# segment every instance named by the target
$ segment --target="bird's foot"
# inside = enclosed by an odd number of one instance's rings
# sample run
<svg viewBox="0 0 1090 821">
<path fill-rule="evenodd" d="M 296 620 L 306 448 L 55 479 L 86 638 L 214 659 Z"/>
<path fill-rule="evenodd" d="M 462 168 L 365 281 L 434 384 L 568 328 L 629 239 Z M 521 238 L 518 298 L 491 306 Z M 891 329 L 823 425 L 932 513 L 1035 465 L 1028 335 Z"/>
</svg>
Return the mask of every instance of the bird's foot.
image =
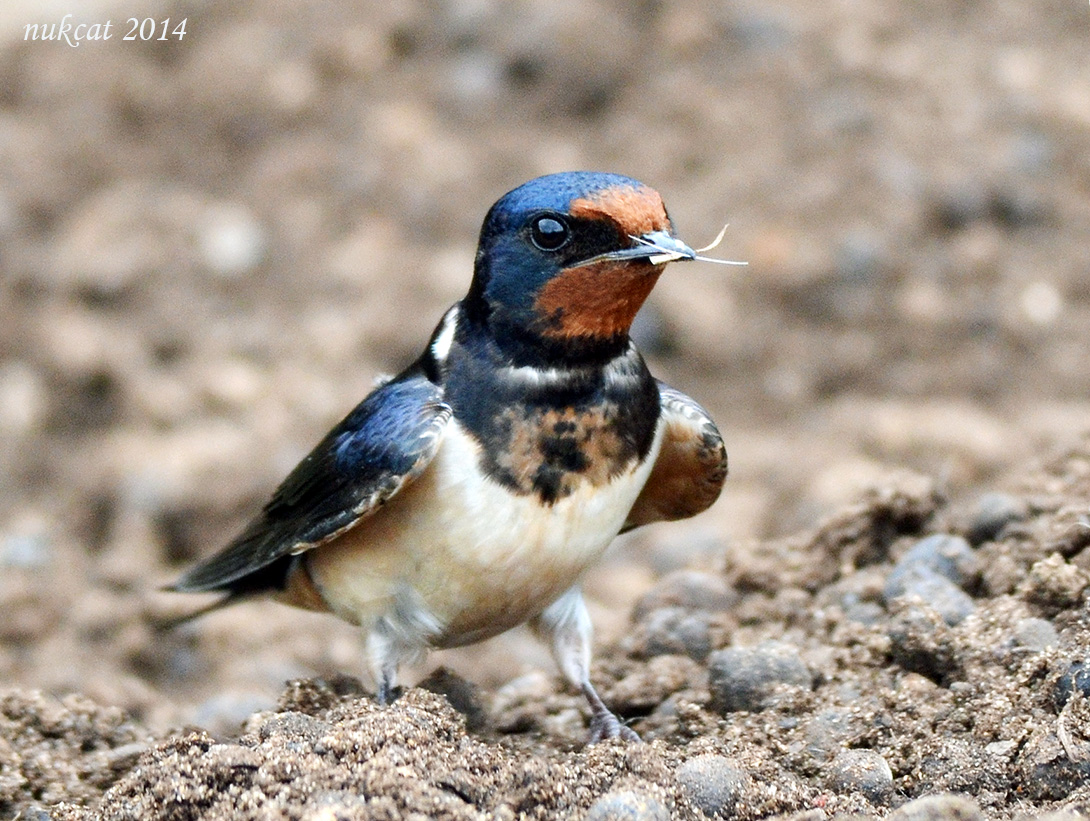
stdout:
<svg viewBox="0 0 1090 821">
<path fill-rule="evenodd" d="M 587 744 L 592 744 L 609 739 L 619 739 L 626 742 L 641 742 L 640 737 L 636 732 L 626 725 L 612 712 L 608 709 L 588 680 L 582 687 L 583 692 L 591 708 L 591 714 L 590 725 Z"/>
<path fill-rule="evenodd" d="M 391 684 L 384 680 L 379 683 L 376 694 L 376 701 L 381 706 L 388 706 L 398 699 L 402 694 L 403 688 L 395 684 Z"/>
<path fill-rule="evenodd" d="M 588 745 L 597 743 L 604 740 L 613 739 L 619 739 L 626 742 L 641 742 L 640 736 L 633 730 L 622 722 L 614 713 L 608 712 L 593 714 L 590 720 L 590 725 L 587 742 Z"/>
</svg>

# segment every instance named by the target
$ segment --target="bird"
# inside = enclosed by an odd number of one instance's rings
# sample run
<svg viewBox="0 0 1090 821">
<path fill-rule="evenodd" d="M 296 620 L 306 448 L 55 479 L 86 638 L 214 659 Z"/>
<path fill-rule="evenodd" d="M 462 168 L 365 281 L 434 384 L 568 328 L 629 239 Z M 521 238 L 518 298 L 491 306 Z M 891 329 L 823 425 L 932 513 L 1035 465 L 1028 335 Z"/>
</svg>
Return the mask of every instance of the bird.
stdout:
<svg viewBox="0 0 1090 821">
<path fill-rule="evenodd" d="M 185 572 L 168 590 L 222 595 L 211 609 L 259 596 L 334 615 L 362 628 L 380 705 L 396 698 L 400 665 L 421 660 L 429 650 L 475 644 L 526 622 L 547 643 L 561 672 L 589 704 L 588 744 L 614 738 L 635 742 L 639 736 L 608 708 L 591 682 L 592 625 L 579 582 L 617 535 L 648 524 L 691 517 L 716 502 L 728 472 L 724 440 L 707 411 L 686 395 L 655 378 L 630 337 L 632 322 L 668 263 L 705 259 L 678 238 L 659 192 L 636 180 L 616 174 L 583 171 L 543 175 L 509 191 L 490 208 L 482 224 L 469 292 L 445 312 L 416 361 L 378 385 L 289 473 L 257 516 L 224 549 Z"/>
</svg>

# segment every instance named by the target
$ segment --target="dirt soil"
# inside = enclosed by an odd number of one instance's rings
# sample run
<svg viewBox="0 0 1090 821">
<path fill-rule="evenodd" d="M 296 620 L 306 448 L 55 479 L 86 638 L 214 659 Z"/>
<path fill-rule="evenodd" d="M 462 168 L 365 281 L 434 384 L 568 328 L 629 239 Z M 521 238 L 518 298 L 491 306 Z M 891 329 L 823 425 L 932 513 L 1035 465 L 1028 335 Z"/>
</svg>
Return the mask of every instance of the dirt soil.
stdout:
<svg viewBox="0 0 1090 821">
<path fill-rule="evenodd" d="M 1074 2 L 680 2 L 423 3 L 149 0 L 139 10 L 112 0 L 65 5 L 10 0 L 0 17 L 0 818 L 620 819 L 800 817 L 1009 818 L 1090 812 L 1090 143 L 1089 9 Z M 499 194 L 537 174 L 579 167 L 628 173 L 660 189 L 684 238 L 700 246 L 731 222 L 719 252 L 749 267 L 673 266 L 634 329 L 657 374 L 705 403 L 726 435 L 733 471 L 722 501 L 700 518 L 627 535 L 585 582 L 598 635 L 594 681 L 646 743 L 584 746 L 586 706 L 558 677 L 545 651 L 520 631 L 463 651 L 439 653 L 405 677 L 413 686 L 389 709 L 372 703 L 361 639 L 347 624 L 266 603 L 247 604 L 170 631 L 163 623 L 203 601 L 159 592 L 184 567 L 223 544 L 310 446 L 386 373 L 412 360 L 443 310 L 467 288 L 480 218 Z M 111 41 L 24 42 L 24 25 L 58 22 L 71 10 L 77 23 L 114 22 Z M 122 41 L 132 14 L 187 23 L 183 40 Z"/>
</svg>

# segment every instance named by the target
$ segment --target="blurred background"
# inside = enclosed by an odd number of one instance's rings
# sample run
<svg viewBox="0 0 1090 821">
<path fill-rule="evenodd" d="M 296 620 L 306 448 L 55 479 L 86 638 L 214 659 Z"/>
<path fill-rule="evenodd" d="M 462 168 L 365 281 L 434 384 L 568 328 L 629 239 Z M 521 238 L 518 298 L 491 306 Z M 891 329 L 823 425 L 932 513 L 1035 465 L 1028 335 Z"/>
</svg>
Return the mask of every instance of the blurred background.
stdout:
<svg viewBox="0 0 1090 821">
<path fill-rule="evenodd" d="M 706 404 L 727 438 L 732 472 L 724 498 L 703 517 L 626 536 L 588 583 L 602 642 L 624 630 L 630 604 L 657 575 L 810 526 L 895 470 L 935 476 L 950 496 L 979 495 L 1011 468 L 1055 449 L 1090 427 L 1090 8 L 1076 0 L 866 2 L 585 0 L 386 3 L 277 0 L 160 2 L 6 0 L 0 17 L 0 683 L 86 693 L 159 727 L 184 722 L 225 729 L 275 699 L 287 677 L 365 671 L 360 636 L 341 622 L 264 603 L 224 611 L 173 633 L 156 632 L 154 619 L 202 602 L 156 592 L 186 565 L 221 546 L 315 442 L 368 391 L 374 377 L 411 362 L 444 309 L 467 289 L 481 217 L 503 192 L 541 173 L 584 168 L 629 174 L 660 190 L 683 237 L 701 246 L 731 223 L 717 255 L 750 262 L 747 268 L 690 265 L 667 270 L 635 331 L 657 374 Z M 518 632 L 479 648 L 433 657 L 487 686 L 551 662 Z M 25 25 L 57 23 L 70 11 L 72 23 L 114 23 L 111 41 L 25 42 Z M 123 41 L 129 15 L 187 24 L 182 40 Z"/>
</svg>

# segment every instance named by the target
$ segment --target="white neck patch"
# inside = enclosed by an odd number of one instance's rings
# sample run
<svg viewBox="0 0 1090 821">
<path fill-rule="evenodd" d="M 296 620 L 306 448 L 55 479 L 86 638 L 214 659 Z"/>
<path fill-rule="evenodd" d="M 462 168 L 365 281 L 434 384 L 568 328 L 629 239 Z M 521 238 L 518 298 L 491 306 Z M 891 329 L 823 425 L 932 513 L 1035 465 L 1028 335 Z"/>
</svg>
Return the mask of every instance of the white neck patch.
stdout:
<svg viewBox="0 0 1090 821">
<path fill-rule="evenodd" d="M 564 386 L 588 378 L 597 370 L 597 366 L 581 366 L 569 368 L 540 368 L 532 366 L 507 366 L 501 369 L 501 378 L 532 387 L 541 387 Z M 604 372 L 607 383 L 611 385 L 623 385 L 640 378 L 640 371 L 638 367 L 639 353 L 631 341 L 626 351 L 609 362 L 605 367 Z"/>
<path fill-rule="evenodd" d="M 431 346 L 431 354 L 441 369 L 445 365 L 452 346 L 459 312 L 458 306 L 454 305 L 444 314 L 439 331 L 436 335 Z"/>
</svg>

